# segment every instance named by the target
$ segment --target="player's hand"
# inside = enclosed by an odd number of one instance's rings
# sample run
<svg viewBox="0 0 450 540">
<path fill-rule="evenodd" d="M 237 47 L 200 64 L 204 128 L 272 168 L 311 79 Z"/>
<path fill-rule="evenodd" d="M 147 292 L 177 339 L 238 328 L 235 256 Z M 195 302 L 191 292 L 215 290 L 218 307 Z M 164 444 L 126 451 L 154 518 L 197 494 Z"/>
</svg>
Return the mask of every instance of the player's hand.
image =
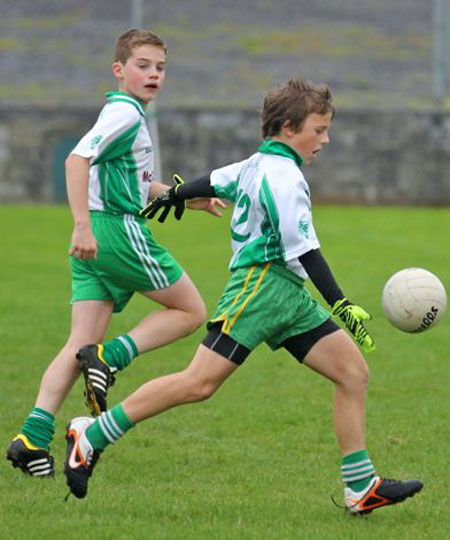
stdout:
<svg viewBox="0 0 450 540">
<path fill-rule="evenodd" d="M 186 207 L 193 210 L 202 210 L 207 212 L 217 217 L 222 217 L 221 209 L 228 207 L 221 199 L 213 197 L 215 198 L 197 198 L 190 200 L 186 202 Z"/>
<path fill-rule="evenodd" d="M 372 318 L 370 314 L 368 313 L 361 307 L 351 303 L 345 297 L 335 303 L 332 309 L 332 314 L 339 317 L 353 336 L 355 340 L 362 349 L 367 352 L 371 352 L 375 350 L 375 344 L 373 339 L 367 331 L 362 322 Z"/>
<path fill-rule="evenodd" d="M 90 226 L 85 225 L 83 226 L 75 226 L 72 236 L 71 246 L 69 250 L 69 255 L 73 256 L 80 259 L 97 259 L 97 242 Z"/>
<path fill-rule="evenodd" d="M 185 182 L 179 175 L 175 174 L 173 176 L 174 186 L 158 196 L 148 203 L 140 212 L 140 216 L 149 219 L 153 219 L 160 209 L 163 209 L 158 219 L 159 222 L 163 223 L 167 217 L 171 208 L 174 207 L 174 215 L 177 220 L 180 220 L 185 210 L 185 203 L 183 199 L 177 197 L 176 193 L 179 186 Z"/>
</svg>

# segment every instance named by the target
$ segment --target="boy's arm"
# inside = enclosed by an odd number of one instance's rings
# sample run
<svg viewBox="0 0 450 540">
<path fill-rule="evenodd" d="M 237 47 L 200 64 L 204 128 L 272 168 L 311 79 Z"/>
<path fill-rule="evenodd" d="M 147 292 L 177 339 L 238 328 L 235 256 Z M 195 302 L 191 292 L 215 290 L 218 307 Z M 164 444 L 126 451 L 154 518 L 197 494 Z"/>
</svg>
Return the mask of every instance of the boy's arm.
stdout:
<svg viewBox="0 0 450 540">
<path fill-rule="evenodd" d="M 89 259 L 96 258 L 97 254 L 97 243 L 95 237 L 92 232 L 88 201 L 89 171 L 90 164 L 89 159 L 72 153 L 67 159 L 65 164 L 66 168 L 66 180 L 68 199 L 74 222 L 74 227 L 69 255 L 82 259 Z"/>
<path fill-rule="evenodd" d="M 308 275 L 315 286 L 329 305 L 332 306 L 338 301 L 344 298 L 344 295 L 337 283 L 331 271 L 331 270 L 319 249 L 313 249 L 299 257 L 299 261 L 305 269 Z"/>
<path fill-rule="evenodd" d="M 148 199 L 150 200 L 157 197 L 169 189 L 171 187 L 167 185 L 157 181 L 152 180 L 150 187 Z"/>
<path fill-rule="evenodd" d="M 169 212 L 171 207 L 175 207 L 175 218 L 180 220 L 186 206 L 195 210 L 203 210 L 208 212 L 217 217 L 222 217 L 221 208 L 226 208 L 227 205 L 221 200 L 215 197 L 215 191 L 211 184 L 209 175 L 187 183 L 186 184 L 179 175 L 173 174 L 175 185 L 170 188 L 158 182 L 153 182 L 150 191 L 150 202 L 141 210 L 140 215 L 151 220 L 162 207 L 163 211 L 157 221 L 164 222 Z M 186 205 L 184 201 L 189 201 Z"/>
<path fill-rule="evenodd" d="M 186 200 L 200 197 L 203 198 L 216 196 L 214 189 L 211 185 L 209 175 L 207 175 L 195 180 L 185 183 L 180 184 L 176 191 L 176 196 L 182 200 Z M 150 189 L 150 194 L 149 199 L 155 198 L 171 188 L 168 186 L 159 182 L 152 181 Z"/>
<path fill-rule="evenodd" d="M 216 193 L 214 188 L 211 184 L 210 176 L 207 175 L 187 183 L 180 185 L 176 192 L 177 196 L 184 200 L 188 200 L 196 198 L 201 198 L 216 197 Z"/>
<path fill-rule="evenodd" d="M 303 266 L 316 287 L 323 297 L 332 308 L 332 314 L 340 318 L 352 334 L 359 345 L 368 352 L 375 350 L 375 345 L 373 340 L 363 325 L 361 321 L 368 320 L 372 317 L 361 307 L 351 303 L 344 295 L 337 283 L 326 261 L 318 248 L 310 251 L 299 257 L 300 262 Z"/>
</svg>

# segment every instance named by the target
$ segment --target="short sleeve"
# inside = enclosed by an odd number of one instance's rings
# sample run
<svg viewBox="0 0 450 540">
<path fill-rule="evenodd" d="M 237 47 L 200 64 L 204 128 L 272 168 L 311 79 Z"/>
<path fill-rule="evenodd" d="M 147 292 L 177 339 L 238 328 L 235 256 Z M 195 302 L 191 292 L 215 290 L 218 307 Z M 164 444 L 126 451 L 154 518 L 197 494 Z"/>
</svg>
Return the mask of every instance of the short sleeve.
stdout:
<svg viewBox="0 0 450 540">
<path fill-rule="evenodd" d="M 131 104 L 121 102 L 107 104 L 102 111 L 93 127 L 78 143 L 71 153 L 90 159 L 91 163 L 98 163 L 115 158 L 129 151 L 138 131 L 140 125 L 141 119 L 140 115 L 136 108 Z"/>
<path fill-rule="evenodd" d="M 246 162 L 246 159 L 245 161 L 234 163 L 212 171 L 210 177 L 211 186 L 213 186 L 216 196 L 222 198 L 235 202 L 236 198 L 239 179 L 242 169 Z"/>
</svg>

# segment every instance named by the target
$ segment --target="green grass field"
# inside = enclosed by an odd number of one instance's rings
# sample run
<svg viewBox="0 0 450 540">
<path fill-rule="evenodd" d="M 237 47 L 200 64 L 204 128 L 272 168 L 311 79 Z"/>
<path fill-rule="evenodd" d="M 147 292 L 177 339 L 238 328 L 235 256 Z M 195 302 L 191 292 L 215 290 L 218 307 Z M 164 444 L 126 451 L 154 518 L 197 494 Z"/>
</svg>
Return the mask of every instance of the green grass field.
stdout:
<svg viewBox="0 0 450 540">
<path fill-rule="evenodd" d="M 422 477 L 426 486 L 421 494 L 402 505 L 383 509 L 368 516 L 352 518 L 333 505 L 329 495 L 341 500 L 340 459 L 331 425 L 332 385 L 293 360 L 284 350 L 273 354 L 263 345 L 209 402 L 175 409 L 142 424 L 104 454 L 92 478 L 88 497 L 81 501 L 72 497 L 63 502 L 67 491 L 62 470 L 64 455 L 64 425 L 70 417 L 86 414 L 79 381 L 57 416 L 57 429 L 52 451 L 56 458 L 58 474 L 53 481 L 29 478 L 0 459 L 0 537 L 7 539 L 91 539 L 100 540 L 161 539 L 415 539 L 446 539 L 450 537 L 450 505 L 448 471 L 449 445 L 449 316 L 429 332 L 418 335 L 403 334 L 389 325 L 381 313 L 380 296 L 384 283 L 391 274 L 402 267 L 419 266 L 437 273 L 450 290 L 449 210 L 427 209 L 318 207 L 314 217 L 325 254 L 344 291 L 374 315 L 370 327 L 379 349 L 367 358 L 372 372 L 368 405 L 368 447 L 377 469 L 388 477 Z M 66 207 L 2 207 L 0 217 L 2 234 L 1 295 L 0 431 L 3 449 L 17 431 L 34 402 L 41 374 L 68 335 L 70 283 L 66 253 L 71 230 L 70 212 Z M 190 212 L 182 222 L 154 226 L 155 235 L 181 261 L 204 295 L 210 314 L 227 278 L 226 264 L 229 258 L 228 215 L 222 220 Z M 110 404 L 116 403 L 145 380 L 185 367 L 203 336 L 203 328 L 182 341 L 142 356 L 120 378 L 110 393 Z M 124 313 L 114 317 L 110 336 L 126 331 L 154 306 L 147 300 L 136 297 Z"/>
</svg>

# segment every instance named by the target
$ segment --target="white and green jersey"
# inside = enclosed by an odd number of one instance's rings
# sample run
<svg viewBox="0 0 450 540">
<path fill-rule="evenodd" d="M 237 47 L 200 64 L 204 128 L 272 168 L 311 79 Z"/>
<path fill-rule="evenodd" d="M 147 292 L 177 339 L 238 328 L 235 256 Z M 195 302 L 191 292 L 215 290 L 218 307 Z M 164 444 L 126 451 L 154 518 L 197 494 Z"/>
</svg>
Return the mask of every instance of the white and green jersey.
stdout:
<svg viewBox="0 0 450 540">
<path fill-rule="evenodd" d="M 152 143 L 145 120 L 145 113 L 141 103 L 130 95 L 122 92 L 111 92 L 107 95 L 107 102 L 93 127 L 79 142 L 71 153 L 90 159 L 89 196 L 89 209 L 118 215 L 127 214 L 137 214 L 146 203 L 154 170 L 154 156 Z"/>
<path fill-rule="evenodd" d="M 306 278 L 307 274 L 297 257 L 320 246 L 313 225 L 309 187 L 300 169 L 303 159 L 286 144 L 267 138 L 256 153 L 243 161 L 214 170 L 211 174 L 211 184 L 218 196 L 235 202 L 231 226 L 233 256 L 230 263 L 230 270 L 261 264 L 272 261 L 285 267 L 301 278 Z"/>
</svg>

